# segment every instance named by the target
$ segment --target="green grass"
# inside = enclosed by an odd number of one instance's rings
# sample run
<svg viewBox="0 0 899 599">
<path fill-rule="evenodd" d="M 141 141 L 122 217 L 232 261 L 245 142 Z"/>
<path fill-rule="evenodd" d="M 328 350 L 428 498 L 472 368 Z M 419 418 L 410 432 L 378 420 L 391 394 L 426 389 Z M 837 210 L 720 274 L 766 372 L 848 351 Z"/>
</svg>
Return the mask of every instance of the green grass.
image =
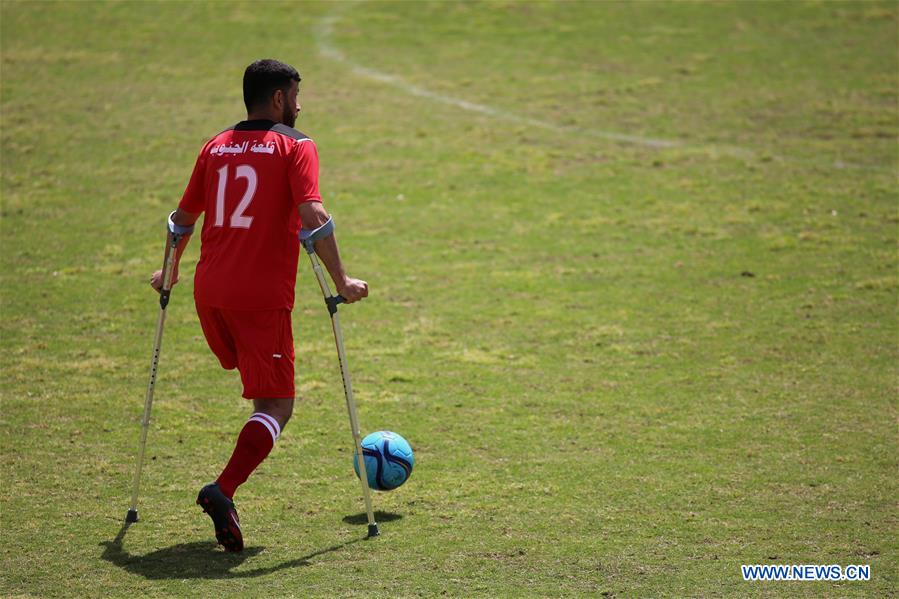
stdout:
<svg viewBox="0 0 899 599">
<path fill-rule="evenodd" d="M 558 596 L 886 596 L 899 586 L 897 534 L 897 301 L 898 12 L 895 3 L 367 3 L 355 4 L 6 3 L 0 5 L 2 56 L 2 268 L 0 506 L 3 596 Z M 221 371 L 202 340 L 186 275 L 170 305 L 137 525 L 123 531 L 157 309 L 146 279 L 161 261 L 164 215 L 177 203 L 203 141 L 243 116 L 239 81 L 245 64 L 264 55 L 290 61 L 303 73 L 299 128 L 316 139 L 322 163 L 322 186 L 351 273 L 370 281 L 372 297 L 341 312 L 364 431 L 388 428 L 402 433 L 416 449 L 416 470 L 406 487 L 375 498 L 384 536 L 365 542 L 358 485 L 351 473 L 351 443 L 328 320 L 307 264 L 301 261 L 294 320 L 300 400 L 293 420 L 271 456 L 237 496 L 249 549 L 239 557 L 215 550 L 207 520 L 192 503 L 198 488 L 218 473 L 247 414 L 236 374 Z M 738 566 L 751 563 L 871 564 L 870 583 L 744 583 Z M 352 62 L 438 94 L 490 106 L 495 115 L 467 111 L 364 76 Z M 675 140 L 681 145 L 663 149 L 603 140 L 604 131 Z M 200 249 L 194 239 L 181 270 L 191 273 Z M 330 42 L 351 62 L 336 62 L 320 50 Z"/>
</svg>

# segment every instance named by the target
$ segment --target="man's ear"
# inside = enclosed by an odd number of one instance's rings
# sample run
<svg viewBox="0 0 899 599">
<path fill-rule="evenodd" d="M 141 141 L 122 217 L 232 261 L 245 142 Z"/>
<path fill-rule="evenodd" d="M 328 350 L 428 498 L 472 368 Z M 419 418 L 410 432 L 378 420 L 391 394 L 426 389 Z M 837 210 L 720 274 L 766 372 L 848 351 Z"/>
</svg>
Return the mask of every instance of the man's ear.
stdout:
<svg viewBox="0 0 899 599">
<path fill-rule="evenodd" d="M 279 112 L 283 110 L 284 104 L 284 98 L 285 96 L 283 90 L 280 89 L 276 89 L 272 97 L 274 106 Z"/>
</svg>

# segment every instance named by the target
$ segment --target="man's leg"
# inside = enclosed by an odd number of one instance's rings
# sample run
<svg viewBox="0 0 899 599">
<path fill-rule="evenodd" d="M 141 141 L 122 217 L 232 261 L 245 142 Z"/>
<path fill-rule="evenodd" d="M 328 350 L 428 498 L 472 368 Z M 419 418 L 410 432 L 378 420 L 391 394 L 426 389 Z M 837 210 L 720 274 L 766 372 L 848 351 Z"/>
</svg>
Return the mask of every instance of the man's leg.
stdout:
<svg viewBox="0 0 899 599">
<path fill-rule="evenodd" d="M 292 397 L 281 399 L 253 399 L 254 411 L 240 433 L 237 444 L 227 465 L 216 481 L 226 497 L 232 499 L 238 487 L 245 482 L 250 475 L 267 457 L 291 416 L 294 401 Z"/>
<path fill-rule="evenodd" d="M 243 550 L 243 537 L 237 512 L 232 499 L 236 490 L 269 454 L 282 429 L 286 424 L 292 414 L 293 399 L 254 399 L 255 410 L 239 435 L 237 443 L 229 462 L 216 482 L 205 486 L 198 495 L 197 502 L 212 519 L 217 539 L 229 552 L 238 552 Z"/>
<path fill-rule="evenodd" d="M 196 501 L 212 519 L 217 539 L 228 551 L 242 551 L 243 537 L 233 497 L 237 489 L 267 457 L 291 415 L 294 401 L 294 352 L 289 309 L 261 311 L 244 311 L 218 310 L 220 319 L 234 345 L 234 351 L 243 386 L 243 397 L 254 401 L 254 411 L 240 433 L 230 460 L 216 481 L 202 488 Z"/>
</svg>

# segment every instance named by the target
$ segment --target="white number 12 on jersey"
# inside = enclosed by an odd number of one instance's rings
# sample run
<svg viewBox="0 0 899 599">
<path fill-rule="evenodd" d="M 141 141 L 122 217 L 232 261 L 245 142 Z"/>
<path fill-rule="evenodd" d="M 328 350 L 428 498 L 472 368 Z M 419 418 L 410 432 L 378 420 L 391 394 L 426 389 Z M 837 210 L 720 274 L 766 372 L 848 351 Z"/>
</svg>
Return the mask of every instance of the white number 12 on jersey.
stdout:
<svg viewBox="0 0 899 599">
<path fill-rule="evenodd" d="M 241 178 L 247 179 L 247 188 L 242 198 L 230 218 L 230 227 L 249 229 L 254 217 L 244 216 L 244 212 L 252 201 L 257 187 L 258 180 L 256 172 L 250 165 L 238 165 L 236 169 L 235 180 Z M 224 165 L 217 171 L 219 176 L 218 183 L 214 226 L 219 227 L 224 226 L 225 194 L 228 176 L 229 165 Z"/>
</svg>

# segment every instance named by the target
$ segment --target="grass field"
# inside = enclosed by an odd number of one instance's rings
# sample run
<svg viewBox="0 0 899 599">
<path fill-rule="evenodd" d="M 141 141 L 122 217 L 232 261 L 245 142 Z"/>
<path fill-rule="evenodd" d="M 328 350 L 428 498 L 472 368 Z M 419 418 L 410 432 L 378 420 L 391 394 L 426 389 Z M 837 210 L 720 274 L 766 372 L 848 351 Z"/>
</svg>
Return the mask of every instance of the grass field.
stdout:
<svg viewBox="0 0 899 599">
<path fill-rule="evenodd" d="M 14 597 L 133 596 L 889 596 L 899 589 L 897 395 L 899 380 L 897 141 L 899 137 L 899 10 L 896 3 L 199 3 L 56 3 L 3 1 L 0 5 L 2 56 L 2 271 L 0 459 L 1 595 Z M 371 298 L 341 311 L 363 430 L 395 429 L 416 448 L 416 471 L 403 489 L 375 496 L 383 537 L 365 542 L 361 499 L 351 463 L 351 441 L 328 319 L 308 264 L 301 261 L 294 315 L 299 401 L 295 416 L 269 459 L 237 495 L 248 549 L 235 557 L 216 549 L 207 518 L 192 504 L 199 487 L 217 475 L 248 412 L 235 373 L 222 371 L 203 341 L 191 298 L 198 239 L 188 249 L 169 311 L 140 504 L 141 523 L 124 529 L 158 303 L 146 280 L 162 259 L 164 217 L 177 203 L 204 140 L 244 117 L 240 81 L 246 63 L 268 55 L 290 62 L 302 72 L 300 129 L 315 138 L 322 163 L 322 186 L 351 274 L 370 281 Z M 871 564 L 869 582 L 744 583 L 740 564 Z"/>
</svg>

